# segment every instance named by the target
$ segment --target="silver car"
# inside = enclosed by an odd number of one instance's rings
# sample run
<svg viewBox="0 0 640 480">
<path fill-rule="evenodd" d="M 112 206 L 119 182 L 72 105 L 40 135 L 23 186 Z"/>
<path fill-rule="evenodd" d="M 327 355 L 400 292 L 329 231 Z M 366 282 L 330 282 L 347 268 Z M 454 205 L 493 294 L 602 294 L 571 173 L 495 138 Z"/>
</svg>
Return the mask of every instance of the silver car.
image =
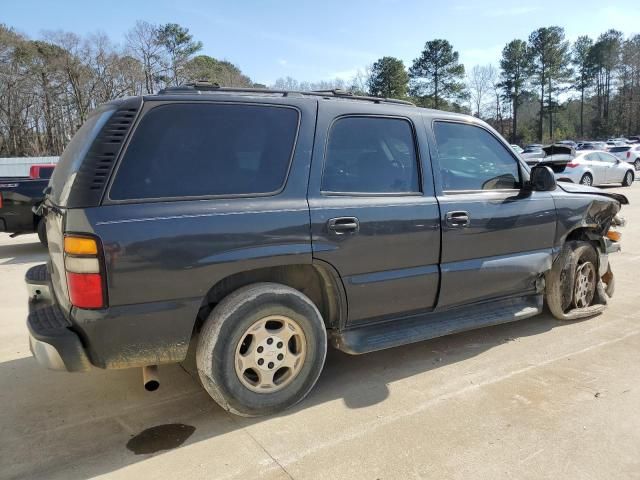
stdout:
<svg viewBox="0 0 640 480">
<path fill-rule="evenodd" d="M 628 145 L 624 146 L 611 147 L 608 151 L 619 159 L 627 162 L 634 165 L 636 171 L 640 170 L 640 145 Z"/>
<path fill-rule="evenodd" d="M 558 181 L 568 181 L 590 186 L 597 186 L 614 183 L 618 183 L 628 187 L 634 182 L 635 170 L 633 165 L 619 159 L 606 151 L 589 151 L 579 151 L 575 153 L 555 153 L 546 157 L 543 162 L 552 168 Z"/>
</svg>

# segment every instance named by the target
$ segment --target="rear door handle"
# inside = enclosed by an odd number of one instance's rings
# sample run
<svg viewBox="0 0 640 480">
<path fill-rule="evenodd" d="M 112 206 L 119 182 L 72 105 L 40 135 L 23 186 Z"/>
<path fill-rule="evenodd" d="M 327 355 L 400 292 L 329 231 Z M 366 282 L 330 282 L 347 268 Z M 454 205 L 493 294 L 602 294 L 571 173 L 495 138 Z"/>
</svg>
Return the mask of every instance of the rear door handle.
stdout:
<svg viewBox="0 0 640 480">
<path fill-rule="evenodd" d="M 349 233 L 357 233 L 359 230 L 359 220 L 355 217 L 338 217 L 330 219 L 327 223 L 328 230 L 338 235 Z"/>
<path fill-rule="evenodd" d="M 468 212 L 464 211 L 453 211 L 451 212 L 447 212 L 445 216 L 447 226 L 454 227 L 464 227 L 468 226 L 470 222 L 470 218 Z"/>
</svg>

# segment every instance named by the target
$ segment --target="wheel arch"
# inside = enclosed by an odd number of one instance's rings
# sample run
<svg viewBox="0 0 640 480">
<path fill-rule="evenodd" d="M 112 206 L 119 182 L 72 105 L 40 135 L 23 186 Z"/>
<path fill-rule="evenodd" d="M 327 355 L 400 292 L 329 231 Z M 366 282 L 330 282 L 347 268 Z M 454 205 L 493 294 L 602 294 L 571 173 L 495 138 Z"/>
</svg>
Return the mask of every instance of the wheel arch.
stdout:
<svg viewBox="0 0 640 480">
<path fill-rule="evenodd" d="M 202 300 L 194 327 L 193 333 L 198 332 L 210 313 L 221 300 L 234 291 L 247 285 L 260 282 L 272 282 L 286 285 L 299 291 L 308 297 L 316 306 L 321 314 L 327 329 L 341 329 L 346 321 L 347 311 L 346 294 L 338 273 L 330 265 L 320 261 L 310 264 L 296 264 L 275 266 L 260 268 L 234 273 L 220 280 L 210 287 Z"/>
</svg>

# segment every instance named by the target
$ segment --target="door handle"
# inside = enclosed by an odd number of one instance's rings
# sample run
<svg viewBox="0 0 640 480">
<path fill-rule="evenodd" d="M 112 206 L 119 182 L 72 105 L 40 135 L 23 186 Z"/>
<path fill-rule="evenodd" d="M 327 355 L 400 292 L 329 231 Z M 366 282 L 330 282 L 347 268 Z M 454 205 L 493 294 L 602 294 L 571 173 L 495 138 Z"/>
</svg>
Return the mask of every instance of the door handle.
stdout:
<svg viewBox="0 0 640 480">
<path fill-rule="evenodd" d="M 341 235 L 347 233 L 357 233 L 359 230 L 359 220 L 355 217 L 338 217 L 330 219 L 327 223 L 328 230 L 336 234 L 337 235 Z"/>
<path fill-rule="evenodd" d="M 447 212 L 445 216 L 447 226 L 454 227 L 464 227 L 468 226 L 470 222 L 470 218 L 468 212 L 464 211 L 453 211 L 451 212 Z"/>
</svg>

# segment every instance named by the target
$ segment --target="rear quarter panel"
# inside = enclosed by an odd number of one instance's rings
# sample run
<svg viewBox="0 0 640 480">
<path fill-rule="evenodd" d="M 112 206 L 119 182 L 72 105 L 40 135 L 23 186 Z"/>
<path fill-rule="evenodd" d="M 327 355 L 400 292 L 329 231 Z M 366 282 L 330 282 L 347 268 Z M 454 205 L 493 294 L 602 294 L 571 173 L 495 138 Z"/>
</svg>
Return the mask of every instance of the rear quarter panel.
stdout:
<svg viewBox="0 0 640 480">
<path fill-rule="evenodd" d="M 98 311 L 73 309 L 72 316 L 79 332 L 86 341 L 93 364 L 108 368 L 113 368 L 182 361 L 185 357 L 199 309 L 207 292 L 219 281 L 235 273 L 265 267 L 290 264 L 308 264 L 312 262 L 309 212 L 306 196 L 317 103 L 306 102 L 300 106 L 300 128 L 292 163 L 284 190 L 274 196 L 188 200 L 114 204 L 68 212 L 66 231 L 93 232 L 100 238 L 104 249 L 104 266 L 107 276 L 108 308 Z"/>
</svg>

